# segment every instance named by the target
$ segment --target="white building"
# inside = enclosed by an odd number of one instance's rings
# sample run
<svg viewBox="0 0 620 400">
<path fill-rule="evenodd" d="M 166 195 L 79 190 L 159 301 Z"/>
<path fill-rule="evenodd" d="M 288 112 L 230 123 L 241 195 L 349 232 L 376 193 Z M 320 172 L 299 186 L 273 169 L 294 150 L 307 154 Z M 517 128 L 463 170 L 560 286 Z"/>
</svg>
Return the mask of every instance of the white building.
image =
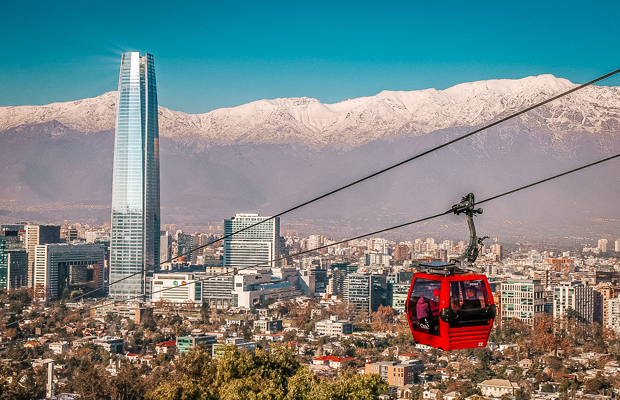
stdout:
<svg viewBox="0 0 620 400">
<path fill-rule="evenodd" d="M 606 327 L 612 329 L 617 333 L 620 333 L 620 298 L 611 298 L 606 301 Z"/>
<path fill-rule="evenodd" d="M 565 314 L 566 310 L 570 308 L 577 311 L 583 322 L 587 322 L 592 323 L 594 314 L 594 298 L 592 288 L 588 285 L 578 281 L 561 282 L 554 287 L 553 314 L 554 318 L 558 318 Z"/>
<path fill-rule="evenodd" d="M 171 251 L 172 237 L 168 231 L 160 231 L 160 262 L 163 263 L 168 261 L 171 257 Z"/>
<path fill-rule="evenodd" d="M 366 266 L 377 265 L 381 265 L 387 267 L 389 267 L 392 256 L 382 253 L 370 252 L 366 254 L 366 260 L 365 264 Z"/>
<path fill-rule="evenodd" d="M 95 231 L 86 231 L 84 235 L 85 235 L 85 239 L 86 243 L 90 243 L 93 244 L 97 242 L 99 240 L 109 240 L 110 236 L 110 231 L 104 230 L 99 230 Z"/>
<path fill-rule="evenodd" d="M 333 316 L 328 320 L 322 320 L 316 323 L 316 331 L 322 335 L 335 336 L 349 335 L 353 333 L 353 325 L 350 321 L 338 320 L 337 316 Z"/>
<path fill-rule="evenodd" d="M 63 290 L 71 285 L 91 284 L 101 289 L 105 288 L 103 276 L 105 251 L 104 246 L 92 244 L 79 244 L 75 245 L 65 244 L 45 244 L 35 246 L 34 255 L 34 297 L 42 301 L 52 301 L 57 300 L 63 295 Z M 92 281 L 88 277 L 92 275 Z"/>
<path fill-rule="evenodd" d="M 225 237 L 223 245 L 224 249 L 223 258 L 223 266 L 244 268 L 251 267 L 275 267 L 279 266 L 279 262 L 275 261 L 279 258 L 280 252 L 279 244 L 280 228 L 279 218 L 269 219 L 272 217 L 260 217 L 259 214 L 247 214 L 239 213 L 234 217 L 224 220 L 224 233 Z M 241 230 L 245 229 L 244 231 L 233 235 L 233 233 Z M 253 224 L 259 224 L 257 225 L 250 228 Z"/>
<path fill-rule="evenodd" d="M 600 251 L 604 253 L 607 252 L 608 240 L 606 239 L 600 239 L 598 242 L 598 249 L 600 249 Z"/>
<path fill-rule="evenodd" d="M 535 317 L 544 313 L 544 287 L 540 280 L 534 279 L 509 279 L 501 284 L 501 316 L 502 320 L 508 320 L 514 318 L 518 319 L 529 325 L 533 326 Z"/>
<path fill-rule="evenodd" d="M 207 273 L 195 273 L 193 278 L 202 280 L 202 299 L 212 307 L 221 308 L 227 308 L 232 306 L 232 296 L 234 275 L 234 271 L 230 271 L 228 275 L 222 275 L 223 269 L 219 272 L 215 271 Z M 214 274 L 218 276 L 210 276 Z"/>
<path fill-rule="evenodd" d="M 202 282 L 195 282 L 194 274 L 188 273 L 159 273 L 154 275 L 152 281 L 151 300 L 154 304 L 160 302 L 182 304 L 202 304 Z"/>
<path fill-rule="evenodd" d="M 63 342 L 50 343 L 48 344 L 49 348 L 49 350 L 53 352 L 55 354 L 62 354 L 68 350 L 69 346 L 68 342 L 63 341 Z"/>
<path fill-rule="evenodd" d="M 300 289 L 290 281 L 272 280 L 272 276 L 270 272 L 266 271 L 246 270 L 246 273 L 240 274 L 234 276 L 234 285 L 232 295 L 232 305 L 235 307 L 249 308 L 264 303 L 269 299 L 281 300 L 294 298 L 302 295 L 302 290 Z"/>
</svg>

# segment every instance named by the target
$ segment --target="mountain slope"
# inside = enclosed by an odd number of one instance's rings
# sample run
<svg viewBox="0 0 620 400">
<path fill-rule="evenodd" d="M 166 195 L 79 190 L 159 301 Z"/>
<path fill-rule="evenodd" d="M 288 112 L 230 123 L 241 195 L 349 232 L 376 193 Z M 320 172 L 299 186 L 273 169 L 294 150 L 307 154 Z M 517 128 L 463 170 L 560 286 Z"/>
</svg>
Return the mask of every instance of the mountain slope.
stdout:
<svg viewBox="0 0 620 400">
<path fill-rule="evenodd" d="M 515 80 L 492 80 L 460 84 L 442 91 L 431 89 L 415 91 L 384 91 L 374 96 L 346 100 L 335 104 L 324 104 L 313 98 L 285 98 L 257 101 L 231 108 L 218 109 L 204 114 L 189 114 L 160 107 L 160 136 L 190 142 L 229 143 L 250 142 L 299 143 L 319 148 L 330 145 L 355 147 L 374 140 L 392 138 L 404 135 L 420 135 L 447 128 L 477 126 L 519 110 L 576 86 L 567 80 L 546 75 Z M 574 131 L 615 135 L 620 127 L 620 88 L 592 86 L 546 105 L 519 118 L 526 126 L 552 131 L 556 140 L 561 140 L 566 133 Z M 116 92 L 109 92 L 98 97 L 70 102 L 36 106 L 0 107 L 0 131 L 26 124 L 38 124 L 56 120 L 71 129 L 84 132 L 95 132 L 114 129 L 116 100 Z"/>
<path fill-rule="evenodd" d="M 264 100 L 204 114 L 190 115 L 160 107 L 161 204 L 163 222 L 195 226 L 216 225 L 237 212 L 257 212 L 270 216 L 452 139 L 494 119 L 575 86 L 568 81 L 547 75 L 516 80 L 502 80 L 468 83 L 441 91 L 386 92 L 329 105 L 310 98 Z M 591 87 L 504 123 L 283 217 L 283 225 L 292 222 L 307 232 L 352 236 L 444 211 L 470 191 L 480 200 L 620 152 L 618 88 Z M 96 98 L 44 106 L 0 107 L 0 221 L 80 221 L 95 225 L 110 220 L 114 128 L 115 92 L 111 92 Z M 616 236 L 620 228 L 620 212 L 614 199 L 620 198 L 619 166 L 616 160 L 484 205 L 486 213 L 478 218 L 481 232 L 490 236 L 512 237 L 515 241 L 535 237 L 595 237 L 605 231 Z M 435 236 L 467 237 L 466 223 L 457 217 L 448 217 L 416 228 Z"/>
</svg>

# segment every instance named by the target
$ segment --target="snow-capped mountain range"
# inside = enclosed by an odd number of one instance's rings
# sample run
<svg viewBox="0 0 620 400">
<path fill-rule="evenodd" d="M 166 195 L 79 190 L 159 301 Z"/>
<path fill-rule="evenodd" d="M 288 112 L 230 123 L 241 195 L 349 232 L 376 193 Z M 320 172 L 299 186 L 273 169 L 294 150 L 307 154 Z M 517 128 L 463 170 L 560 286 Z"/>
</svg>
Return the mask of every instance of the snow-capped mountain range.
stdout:
<svg viewBox="0 0 620 400">
<path fill-rule="evenodd" d="M 216 225 L 237 212 L 256 212 L 268 216 L 406 159 L 488 123 L 577 86 L 570 81 L 546 75 L 514 80 L 494 80 L 460 84 L 445 90 L 385 91 L 373 96 L 347 100 L 329 105 L 308 97 L 265 100 L 194 115 L 159 107 L 162 221 L 189 226 Z M 620 152 L 620 87 L 590 86 L 553 102 L 365 182 L 286 216 L 286 221 L 296 221 L 313 233 L 318 229 L 343 237 L 382 228 L 446 210 L 471 191 L 480 200 Z M 0 107 L 0 222 L 24 221 L 59 222 L 66 220 L 99 224 L 109 220 L 116 106 L 116 91 L 93 98 L 39 106 Z M 487 204 L 479 226 L 488 236 L 511 236 L 516 240 L 532 237 L 582 237 L 590 232 L 609 232 L 615 236 L 620 229 L 620 217 L 616 199 L 620 198 L 619 160 L 615 160 Z M 453 226 L 467 230 L 462 220 L 456 217 L 423 227 L 431 234 L 442 232 L 453 236 Z"/>
<path fill-rule="evenodd" d="M 247 142 L 300 143 L 318 148 L 330 145 L 359 146 L 377 139 L 386 139 L 402 136 L 417 136 L 442 129 L 478 126 L 546 99 L 576 86 L 568 80 L 548 75 L 541 75 L 515 80 L 491 80 L 459 84 L 445 90 L 385 91 L 373 96 L 345 100 L 334 104 L 323 104 L 318 99 L 304 97 L 261 100 L 231 108 L 224 108 L 201 114 L 188 114 L 159 106 L 160 136 L 183 141 L 202 141 L 222 144 Z M 601 134 L 616 134 L 620 126 L 620 87 L 591 86 L 519 117 L 520 122 L 527 126 L 552 131 L 555 139 L 560 139 L 568 132 L 589 132 Z M 98 97 L 39 106 L 0 107 L 0 131 L 27 124 L 39 124 L 55 120 L 73 130 L 84 132 L 96 132 L 114 129 L 117 92 L 108 92 Z"/>
</svg>

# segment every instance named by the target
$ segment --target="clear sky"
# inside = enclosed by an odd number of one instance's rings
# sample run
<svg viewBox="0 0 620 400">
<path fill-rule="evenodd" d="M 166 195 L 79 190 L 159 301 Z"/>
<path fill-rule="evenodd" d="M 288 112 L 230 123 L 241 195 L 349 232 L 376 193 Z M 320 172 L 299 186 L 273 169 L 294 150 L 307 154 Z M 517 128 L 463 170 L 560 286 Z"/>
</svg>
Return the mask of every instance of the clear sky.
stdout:
<svg viewBox="0 0 620 400">
<path fill-rule="evenodd" d="M 548 73 L 581 83 L 620 67 L 620 2 L 616 1 L 403 1 L 191 1 L 82 1 L 52 1 L 3 2 L 0 18 L 0 106 L 50 103 L 92 97 L 117 88 L 121 52 L 127 51 L 149 52 L 154 54 L 160 105 L 176 110 L 199 113 L 267 98 L 306 96 L 330 103 L 389 90 L 443 89 L 462 82 L 501 78 L 515 78 Z M 620 86 L 620 77 L 614 77 L 600 84 Z"/>
</svg>

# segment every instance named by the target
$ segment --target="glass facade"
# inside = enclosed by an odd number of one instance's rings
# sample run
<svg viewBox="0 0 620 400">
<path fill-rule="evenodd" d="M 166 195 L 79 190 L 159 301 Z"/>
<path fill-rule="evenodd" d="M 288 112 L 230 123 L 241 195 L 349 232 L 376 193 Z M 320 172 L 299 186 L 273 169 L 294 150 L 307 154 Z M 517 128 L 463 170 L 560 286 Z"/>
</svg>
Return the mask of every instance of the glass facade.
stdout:
<svg viewBox="0 0 620 400">
<path fill-rule="evenodd" d="M 119 82 L 115 139 L 112 204 L 112 229 L 110 245 L 110 282 L 113 283 L 135 273 L 139 274 L 111 286 L 109 295 L 115 297 L 133 297 L 145 294 L 145 279 L 147 271 L 159 263 L 160 221 L 159 155 L 158 112 L 155 73 L 152 54 L 141 55 L 137 52 L 126 52 L 122 57 Z"/>
<path fill-rule="evenodd" d="M 272 261 L 279 257 L 279 218 L 275 218 L 224 239 L 224 244 L 223 267 L 236 267 L 240 268 L 256 266 L 265 267 L 277 267 L 280 263 Z M 224 221 L 224 235 L 226 236 L 257 223 L 268 219 L 271 217 L 261 217 L 257 214 L 238 214 L 234 217 Z"/>
</svg>

